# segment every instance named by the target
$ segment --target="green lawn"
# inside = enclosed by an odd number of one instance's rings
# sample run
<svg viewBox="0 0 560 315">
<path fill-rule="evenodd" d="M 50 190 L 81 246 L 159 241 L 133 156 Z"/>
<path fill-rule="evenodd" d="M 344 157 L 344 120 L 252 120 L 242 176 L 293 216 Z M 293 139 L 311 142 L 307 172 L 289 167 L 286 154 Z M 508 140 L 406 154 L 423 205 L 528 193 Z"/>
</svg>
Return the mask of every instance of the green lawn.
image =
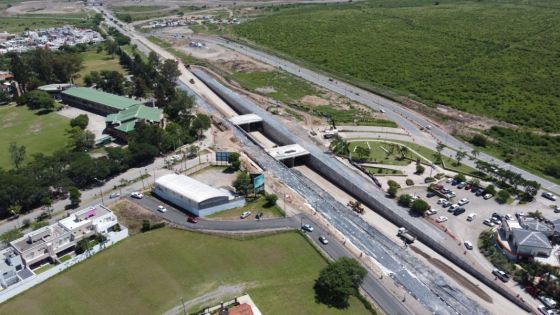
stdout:
<svg viewBox="0 0 560 315">
<path fill-rule="evenodd" d="M 367 162 L 374 163 L 394 165 L 407 165 L 411 163 L 411 161 L 407 159 L 400 159 L 401 156 L 398 149 L 396 147 L 393 151 L 393 153 L 387 156 L 386 151 L 390 151 L 391 144 L 386 142 L 374 141 L 353 141 L 349 143 L 349 149 L 353 154 L 354 159 L 358 158 L 354 151 L 357 146 L 361 146 L 365 148 L 369 148 L 371 151 Z M 416 159 L 417 156 L 410 151 L 407 156 L 411 158 Z M 369 142 L 369 147 L 368 146 L 368 142 Z"/>
<path fill-rule="evenodd" d="M 305 64 L 372 89 L 395 96 L 400 95 L 425 101 L 429 104 L 445 104 L 464 111 L 488 116 L 508 122 L 550 131 L 560 131 L 560 64 L 557 59 L 560 48 L 560 6 L 557 1 L 488 0 L 484 1 L 449 0 L 445 1 L 417 0 L 370 0 L 351 3 L 292 7 L 274 12 L 234 27 L 235 34 Z"/>
<path fill-rule="evenodd" d="M 252 215 L 246 220 L 254 220 L 255 216 L 258 212 L 262 212 L 264 214 L 263 218 L 266 219 L 266 218 L 283 217 L 284 215 L 283 211 L 278 205 L 283 205 L 281 200 L 279 200 L 277 205 L 272 207 L 264 207 L 265 202 L 264 198 L 259 198 L 257 201 L 247 202 L 246 206 L 238 208 L 228 210 L 212 214 L 207 218 L 232 219 L 240 219 L 240 215 L 245 211 L 251 211 Z"/>
<path fill-rule="evenodd" d="M 55 266 L 52 264 L 48 263 L 32 271 L 36 274 L 39 274 L 44 272 L 50 269 Z"/>
<path fill-rule="evenodd" d="M 118 56 L 115 55 L 115 58 L 113 58 L 103 50 L 102 52 L 98 53 L 97 53 L 95 49 L 81 53 L 83 60 L 83 67 L 78 74 L 80 74 L 76 81 L 77 84 L 83 84 L 83 79 L 86 75 L 92 71 L 101 71 L 106 70 L 113 71 L 117 71 L 125 74 L 126 70 L 120 65 Z"/>
<path fill-rule="evenodd" d="M 81 26 L 87 26 L 86 16 L 85 13 L 73 13 L 75 14 L 53 15 L 41 15 L 29 14 L 16 16 L 2 17 L 0 19 L 0 31 L 4 31 L 14 33 L 24 32 L 27 29 L 35 29 L 62 26 L 67 24 Z"/>
<path fill-rule="evenodd" d="M 0 314 L 160 314 L 180 304 L 181 298 L 187 301 L 216 289 L 221 285 L 246 284 L 250 286 L 246 291 L 264 314 L 369 314 L 364 307 L 356 298 L 351 298 L 349 309 L 339 310 L 318 304 L 314 300 L 313 283 L 326 263 L 310 244 L 298 233 L 292 232 L 241 240 L 164 228 L 129 238 L 103 252 L 0 305 Z"/>
<path fill-rule="evenodd" d="M 31 154 L 38 153 L 50 154 L 66 146 L 68 138 L 65 131 L 69 126 L 69 119 L 61 116 L 53 112 L 43 115 L 37 115 L 37 111 L 31 111 L 25 106 L 4 106 L 0 108 L 0 127 L 2 131 L 0 135 L 0 167 L 7 169 L 12 168 L 9 156 L 9 146 L 11 142 L 15 142 L 26 147 L 26 160 L 30 160 Z"/>
</svg>

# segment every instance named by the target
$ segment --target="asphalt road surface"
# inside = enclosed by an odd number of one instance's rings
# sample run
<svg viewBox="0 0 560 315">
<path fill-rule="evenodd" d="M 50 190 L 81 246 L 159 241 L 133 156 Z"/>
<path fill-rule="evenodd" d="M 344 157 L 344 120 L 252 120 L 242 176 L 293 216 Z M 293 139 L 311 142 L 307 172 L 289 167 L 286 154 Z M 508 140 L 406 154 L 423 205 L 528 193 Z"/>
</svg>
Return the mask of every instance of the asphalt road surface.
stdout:
<svg viewBox="0 0 560 315">
<path fill-rule="evenodd" d="M 236 51 L 257 60 L 279 68 L 322 87 L 366 105 L 375 110 L 384 110 L 387 117 L 395 122 L 415 137 L 417 143 L 435 150 L 438 141 L 456 150 L 461 150 L 469 152 L 473 149 L 470 145 L 450 135 L 440 128 L 436 124 L 425 117 L 395 102 L 352 85 L 332 79 L 327 76 L 262 51 L 257 50 L 247 46 L 221 38 L 196 35 L 188 36 L 199 40 L 214 43 Z M 496 164 L 500 167 L 519 173 L 527 180 L 534 180 L 540 183 L 542 187 L 560 195 L 560 187 L 552 182 L 481 152 L 477 158 L 484 161 Z M 445 155 L 454 155 L 455 151 L 446 149 L 441 152 Z M 462 160 L 464 164 L 475 167 L 474 161 L 468 160 Z M 429 133 L 420 130 L 420 127 L 431 126 Z"/>
<path fill-rule="evenodd" d="M 190 230 L 206 231 L 226 233 L 237 232 L 237 233 L 261 231 L 270 231 L 299 229 L 302 223 L 312 224 L 314 231 L 310 233 L 306 232 L 310 240 L 330 257 L 335 260 L 341 257 L 352 257 L 351 253 L 345 248 L 345 246 L 333 238 L 328 238 L 329 242 L 326 246 L 319 242 L 318 237 L 322 235 L 326 236 L 330 234 L 320 226 L 312 223 L 312 219 L 304 215 L 299 215 L 292 217 L 257 220 L 252 216 L 243 220 L 233 220 L 229 221 L 215 220 L 211 220 L 200 218 L 196 224 L 187 222 L 187 214 L 181 210 L 175 207 L 149 195 L 145 195 L 142 199 L 136 199 L 128 196 L 127 199 L 151 211 L 176 226 Z M 412 314 L 408 309 L 393 296 L 377 278 L 374 274 L 369 271 L 362 285 L 362 289 L 375 300 L 376 304 L 387 314 L 399 314 L 403 315 Z M 163 213 L 157 210 L 158 205 L 162 205 L 168 210 Z"/>
</svg>

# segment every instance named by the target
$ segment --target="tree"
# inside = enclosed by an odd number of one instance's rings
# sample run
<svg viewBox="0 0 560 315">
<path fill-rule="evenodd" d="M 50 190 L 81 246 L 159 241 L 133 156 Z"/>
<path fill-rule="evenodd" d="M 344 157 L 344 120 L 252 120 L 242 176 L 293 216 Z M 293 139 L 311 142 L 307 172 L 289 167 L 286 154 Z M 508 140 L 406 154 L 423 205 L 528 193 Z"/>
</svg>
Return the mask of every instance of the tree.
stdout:
<svg viewBox="0 0 560 315">
<path fill-rule="evenodd" d="M 479 134 L 475 134 L 470 140 L 470 142 L 476 146 L 481 147 L 486 147 L 488 144 L 488 139 L 484 136 Z"/>
<path fill-rule="evenodd" d="M 276 205 L 277 199 L 278 201 L 278 196 L 275 194 L 271 194 L 265 193 L 265 198 L 266 202 L 264 206 L 265 207 L 271 207 L 275 205 Z"/>
<path fill-rule="evenodd" d="M 486 195 L 487 194 L 496 195 L 496 189 L 494 185 L 488 185 L 485 190 Z"/>
<path fill-rule="evenodd" d="M 66 131 L 70 138 L 69 146 L 75 151 L 86 151 L 94 147 L 95 143 L 95 135 L 91 132 L 87 130 L 83 130 L 79 127 L 74 127 Z"/>
<path fill-rule="evenodd" d="M 413 201 L 410 208 L 411 208 L 411 212 L 423 216 L 427 210 L 431 209 L 430 208 L 429 204 L 425 201 L 421 199 L 417 199 Z"/>
<path fill-rule="evenodd" d="M 159 70 L 162 77 L 170 84 L 175 84 L 175 82 L 181 73 L 178 67 L 178 62 L 175 60 L 170 59 L 166 59 L 160 66 Z"/>
<path fill-rule="evenodd" d="M 425 171 L 425 167 L 420 164 L 419 163 L 416 167 L 416 172 L 414 173 L 420 175 L 423 174 Z"/>
<path fill-rule="evenodd" d="M 330 148 L 332 152 L 338 155 L 348 156 L 349 152 L 349 145 L 347 141 L 341 137 L 337 135 L 333 138 L 333 139 L 330 144 Z"/>
<path fill-rule="evenodd" d="M 12 99 L 11 95 L 6 91 L 4 89 L 0 89 L 0 105 L 10 103 Z"/>
<path fill-rule="evenodd" d="M 457 164 L 457 165 L 461 165 L 461 162 L 467 155 L 468 154 L 464 151 L 457 151 L 455 158 L 456 158 Z"/>
<path fill-rule="evenodd" d="M 394 198 L 396 197 L 398 191 L 398 187 L 394 186 L 389 186 L 388 191 L 387 190 L 389 197 Z"/>
<path fill-rule="evenodd" d="M 401 206 L 406 207 L 410 207 L 412 202 L 412 197 L 408 194 L 403 194 L 399 196 L 398 203 Z"/>
<path fill-rule="evenodd" d="M 72 186 L 68 189 L 70 202 L 70 206 L 73 208 L 74 208 L 78 207 L 81 201 L 80 198 L 81 198 L 81 194 L 78 188 Z"/>
<path fill-rule="evenodd" d="M 17 217 L 19 216 L 22 210 L 22 207 L 18 204 L 12 204 L 14 205 L 10 205 L 8 209 L 9 213 L 14 216 Z"/>
<path fill-rule="evenodd" d="M 408 147 L 406 146 L 400 146 L 399 149 L 399 151 L 401 155 L 401 159 L 405 159 L 409 151 Z"/>
<path fill-rule="evenodd" d="M 146 165 L 153 162 L 154 158 L 160 153 L 157 147 L 152 145 L 148 143 L 136 142 L 130 143 L 128 148 L 130 152 L 131 156 L 131 166 L 139 166 Z"/>
<path fill-rule="evenodd" d="M 114 59 L 115 52 L 116 54 L 118 48 L 118 44 L 113 40 L 112 39 L 108 39 L 105 43 L 105 48 L 108 54 L 109 53 Z"/>
<path fill-rule="evenodd" d="M 437 161 L 435 162 L 438 163 L 442 161 L 442 152 L 445 147 L 446 147 L 444 143 L 439 142 L 436 147 L 437 154 L 436 157 Z"/>
<path fill-rule="evenodd" d="M 26 153 L 26 147 L 22 145 L 18 146 L 15 142 L 12 142 L 9 147 L 10 159 L 15 168 L 18 169 L 20 168 L 22 162 L 24 161 Z"/>
<path fill-rule="evenodd" d="M 100 72 L 100 78 L 96 86 L 106 92 L 119 95 L 125 95 L 125 90 L 126 80 L 122 73 L 115 71 L 104 70 Z"/>
<path fill-rule="evenodd" d="M 148 87 L 145 80 L 142 77 L 136 76 L 133 78 L 134 90 L 133 95 L 138 98 L 144 97 L 146 96 L 146 92 L 148 89 Z"/>
<path fill-rule="evenodd" d="M 458 181 L 461 182 L 466 182 L 466 176 L 464 174 L 460 173 L 459 173 L 457 174 L 456 174 L 453 178 Z"/>
<path fill-rule="evenodd" d="M 12 53 L 10 57 L 10 61 L 9 68 L 10 72 L 13 74 L 15 82 L 16 80 L 25 92 L 27 90 L 27 86 L 33 76 L 33 74 L 29 64 L 24 59 L 24 55 L 16 53 Z"/>
<path fill-rule="evenodd" d="M 480 153 L 477 149 L 473 149 L 471 152 L 471 155 L 474 156 L 472 157 L 476 159 L 478 157 Z"/>
<path fill-rule="evenodd" d="M 355 152 L 358 158 L 358 160 L 365 161 L 370 155 L 371 151 L 369 148 L 362 146 L 357 146 L 355 150 Z"/>
<path fill-rule="evenodd" d="M 210 118 L 206 115 L 201 113 L 197 113 L 195 118 L 192 120 L 191 124 L 191 128 L 197 137 L 198 138 L 200 139 L 204 130 L 206 130 L 211 127 L 209 126 L 211 125 Z"/>
<path fill-rule="evenodd" d="M 509 192 L 507 190 L 503 189 L 499 191 L 496 196 L 496 201 L 501 204 L 502 204 L 506 203 L 509 199 L 511 197 Z"/>
<path fill-rule="evenodd" d="M 192 111 L 194 107 L 194 98 L 183 92 L 179 91 L 180 92 L 175 93 L 174 97 L 168 101 L 165 105 L 164 110 L 165 114 L 169 117 L 170 120 L 175 121 L 188 125 L 193 117 Z"/>
<path fill-rule="evenodd" d="M 364 268 L 353 258 L 343 257 L 325 267 L 320 273 L 319 277 L 316 281 L 314 287 L 317 301 L 330 306 L 338 308 L 344 308 L 348 307 L 348 301 L 350 296 L 359 294 L 358 289 L 367 274 L 367 270 Z"/>
<path fill-rule="evenodd" d="M 24 94 L 18 101 L 18 104 L 26 104 L 30 110 L 35 110 L 39 109 L 46 110 L 51 110 L 55 108 L 55 103 L 52 97 L 46 92 L 38 90 L 34 90 Z"/>
<path fill-rule="evenodd" d="M 81 114 L 79 115 L 70 121 L 70 126 L 73 127 L 78 127 L 83 130 L 85 130 L 88 125 L 89 121 L 89 119 L 88 115 L 84 114 Z"/>
<path fill-rule="evenodd" d="M 231 152 L 228 158 L 228 162 L 234 170 L 239 170 L 241 163 L 240 158 L 240 154 L 236 152 Z"/>
<path fill-rule="evenodd" d="M 250 192 L 251 192 L 253 187 L 252 186 L 251 178 L 247 172 L 240 172 L 237 177 L 233 183 L 233 186 L 238 194 L 245 196 L 248 196 Z"/>
</svg>

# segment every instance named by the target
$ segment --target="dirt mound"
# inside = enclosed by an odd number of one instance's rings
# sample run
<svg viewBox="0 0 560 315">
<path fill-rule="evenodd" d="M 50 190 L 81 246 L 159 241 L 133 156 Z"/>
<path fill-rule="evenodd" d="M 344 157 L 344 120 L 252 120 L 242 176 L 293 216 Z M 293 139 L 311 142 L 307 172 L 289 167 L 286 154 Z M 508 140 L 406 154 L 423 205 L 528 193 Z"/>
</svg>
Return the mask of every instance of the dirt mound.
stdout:
<svg viewBox="0 0 560 315">
<path fill-rule="evenodd" d="M 324 105 L 328 105 L 329 103 L 329 101 L 323 98 L 319 97 L 315 95 L 305 95 L 301 100 L 301 102 L 308 105 L 319 106 Z"/>
</svg>

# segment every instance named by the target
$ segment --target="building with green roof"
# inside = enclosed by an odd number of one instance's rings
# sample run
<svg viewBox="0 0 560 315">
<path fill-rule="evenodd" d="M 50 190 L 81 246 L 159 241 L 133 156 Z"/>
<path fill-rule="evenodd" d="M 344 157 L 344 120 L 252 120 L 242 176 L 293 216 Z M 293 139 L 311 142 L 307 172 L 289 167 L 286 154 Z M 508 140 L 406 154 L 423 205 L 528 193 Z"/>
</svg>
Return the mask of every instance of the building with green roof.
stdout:
<svg viewBox="0 0 560 315">
<path fill-rule="evenodd" d="M 106 116 L 106 120 L 107 132 L 119 139 L 126 141 L 128 134 L 133 131 L 138 124 L 157 124 L 163 128 L 164 126 L 164 117 L 162 109 L 155 107 L 146 106 L 142 101 L 136 100 L 126 97 L 117 95 L 86 87 L 71 87 L 61 92 L 61 99 L 65 104 Z"/>
</svg>

